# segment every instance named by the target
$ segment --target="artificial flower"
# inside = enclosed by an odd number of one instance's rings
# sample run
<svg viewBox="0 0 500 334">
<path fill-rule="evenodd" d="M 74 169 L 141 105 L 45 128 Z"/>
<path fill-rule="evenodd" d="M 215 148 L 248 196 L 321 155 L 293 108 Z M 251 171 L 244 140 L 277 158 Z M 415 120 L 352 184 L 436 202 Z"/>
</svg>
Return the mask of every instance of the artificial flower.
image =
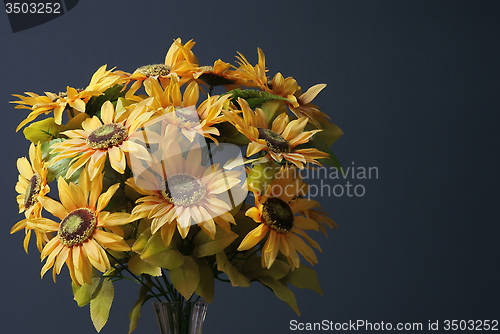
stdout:
<svg viewBox="0 0 500 334">
<path fill-rule="evenodd" d="M 230 231 L 230 223 L 235 224 L 234 218 L 229 211 L 231 210 L 228 192 L 240 183 L 240 171 L 223 171 L 217 163 L 206 167 L 202 163 L 202 153 L 199 145 L 195 143 L 184 158 L 182 152 L 174 137 L 175 129 L 169 124 L 164 143 L 160 148 L 162 160 L 153 163 L 135 177 L 128 179 L 126 183 L 144 197 L 140 197 L 132 211 L 131 221 L 146 217 L 152 220 L 151 229 L 153 234 L 160 230 L 164 244 L 168 247 L 176 229 L 184 239 L 190 230 L 190 226 L 197 224 L 208 236 L 214 238 L 217 224 L 227 231 Z"/>
<path fill-rule="evenodd" d="M 41 145 L 36 146 L 31 144 L 29 150 L 29 160 L 24 157 L 18 159 L 17 162 L 19 173 L 18 181 L 15 188 L 18 193 L 17 197 L 17 201 L 19 208 L 19 213 L 24 212 L 26 218 L 37 218 L 41 217 L 42 205 L 39 199 L 47 194 L 50 190 L 47 180 L 48 170 L 46 163 L 42 158 Z M 11 234 L 23 229 L 25 230 L 24 247 L 25 251 L 28 252 L 28 246 L 33 231 L 36 237 L 36 243 L 38 250 L 42 250 L 44 244 L 49 240 L 50 236 L 46 234 L 28 227 L 26 220 L 22 220 L 11 228 Z"/>
<path fill-rule="evenodd" d="M 271 128 L 269 129 L 265 113 L 260 109 L 252 110 L 244 99 L 239 99 L 238 102 L 241 108 L 242 117 L 236 112 L 224 112 L 229 122 L 235 126 L 237 130 L 246 136 L 250 141 L 247 148 L 246 155 L 249 157 L 261 151 L 267 152 L 266 157 L 278 162 L 280 162 L 284 159 L 302 169 L 305 168 L 305 164 L 310 163 L 322 166 L 317 159 L 327 158 L 329 155 L 314 148 L 299 148 L 299 145 L 306 143 L 312 138 L 312 136 L 322 130 L 303 131 L 308 121 L 307 117 L 303 117 L 295 120 L 290 121 L 289 116 L 285 113 L 281 114 L 273 120 Z"/>
<path fill-rule="evenodd" d="M 263 267 L 270 268 L 280 252 L 286 257 L 291 267 L 298 268 L 300 264 L 299 254 L 303 255 L 306 260 L 312 264 L 317 263 L 317 258 L 313 250 L 309 245 L 321 251 L 319 245 L 306 234 L 305 230 L 319 230 L 319 223 L 312 218 L 297 214 L 306 211 L 317 205 L 316 201 L 300 198 L 304 193 L 304 185 L 293 168 L 287 168 L 283 167 L 263 194 L 254 191 L 255 206 L 247 210 L 245 214 L 259 224 L 259 225 L 247 234 L 238 247 L 239 252 L 254 248 L 259 242 L 266 240 L 261 249 L 261 259 Z"/>
<path fill-rule="evenodd" d="M 16 131 L 42 114 L 47 114 L 52 111 L 54 112 L 54 117 L 56 124 L 62 125 L 63 111 L 69 108 L 78 113 L 85 112 L 86 108 L 86 104 L 92 97 L 102 95 L 104 91 L 115 85 L 123 82 L 123 75 L 119 73 L 114 73 L 113 70 L 106 70 L 106 65 L 103 65 L 94 73 L 88 86 L 84 89 L 77 89 L 68 86 L 65 92 L 57 94 L 46 92 L 44 96 L 29 92 L 25 92 L 26 96 L 13 94 L 21 100 L 10 102 L 18 104 L 15 109 L 29 109 L 33 111 L 17 126 Z"/>
<path fill-rule="evenodd" d="M 42 260 L 47 259 L 41 271 L 42 277 L 49 269 L 53 268 L 53 277 L 55 282 L 56 276 L 61 272 L 62 266 L 66 263 L 73 281 L 76 285 L 92 284 L 92 267 L 104 273 L 111 268 L 110 262 L 105 250 L 109 249 L 116 251 L 127 251 L 131 249 L 123 239 L 123 233 L 119 226 L 128 223 L 130 214 L 123 212 L 112 213 L 103 211 L 121 184 L 115 184 L 102 193 L 102 186 L 103 174 L 98 174 L 92 182 L 84 169 L 81 174 L 77 185 L 67 182 L 61 177 L 57 180 L 60 202 L 47 197 L 40 199 L 44 208 L 57 218 L 62 219 L 59 223 L 47 218 L 28 219 L 28 225 L 44 233 L 57 233 L 57 235 L 46 244 L 41 253 Z"/>
<path fill-rule="evenodd" d="M 194 81 L 190 83 L 182 95 L 179 82 L 175 80 L 170 81 L 166 88 L 162 89 L 159 83 L 155 80 L 147 79 L 144 83 L 145 89 L 149 96 L 153 98 L 148 103 L 149 107 L 163 117 L 158 117 L 145 124 L 145 126 L 150 126 L 155 123 L 162 122 L 163 128 L 168 124 L 172 124 L 179 128 L 183 135 L 192 142 L 196 136 L 198 134 L 217 142 L 215 136 L 219 136 L 219 131 L 214 125 L 225 121 L 221 111 L 228 105 L 229 95 L 220 96 L 216 95 L 207 97 L 198 107 L 197 105 L 199 98 L 199 85 Z"/>
<path fill-rule="evenodd" d="M 132 74 L 128 76 L 127 80 L 132 83 L 125 96 L 127 99 L 134 100 L 140 100 L 140 97 L 134 95 L 140 88 L 145 80 L 149 78 L 153 78 L 158 81 L 165 87 L 171 79 L 176 78 L 183 84 L 192 79 L 192 77 L 198 67 L 197 59 L 191 49 L 196 44 L 191 40 L 182 45 L 182 41 L 179 37 L 171 45 L 165 57 L 164 63 L 160 64 L 155 64 L 145 65 L 138 68 Z"/>
<path fill-rule="evenodd" d="M 58 153 L 52 160 L 51 164 L 66 158 L 73 158 L 69 165 L 71 165 L 67 172 L 66 178 L 68 178 L 77 170 L 86 164 L 92 181 L 103 169 L 107 158 L 109 158 L 110 165 L 116 171 L 123 174 L 126 167 L 126 159 L 125 154 L 131 152 L 136 155 L 148 156 L 147 151 L 140 145 L 135 144 L 132 140 L 137 131 L 153 114 L 143 105 L 138 105 L 128 113 L 118 114 L 110 101 L 106 101 L 102 106 L 101 111 L 101 120 L 96 115 L 82 122 L 83 129 L 69 130 L 61 133 L 70 138 L 62 142 L 53 144 L 51 153 Z"/>
</svg>

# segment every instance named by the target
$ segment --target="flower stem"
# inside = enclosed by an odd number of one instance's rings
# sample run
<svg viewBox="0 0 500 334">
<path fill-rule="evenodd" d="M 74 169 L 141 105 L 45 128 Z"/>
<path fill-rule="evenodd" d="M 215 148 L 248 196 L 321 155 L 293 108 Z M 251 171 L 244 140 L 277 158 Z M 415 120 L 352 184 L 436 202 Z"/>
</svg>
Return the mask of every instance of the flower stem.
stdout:
<svg viewBox="0 0 500 334">
<path fill-rule="evenodd" d="M 161 301 L 161 299 L 152 291 L 150 287 L 146 284 L 136 275 L 130 271 L 128 267 L 121 263 L 116 257 L 112 255 L 109 251 L 105 250 L 106 253 L 113 259 L 124 269 L 128 272 L 136 279 L 137 283 L 139 283 L 143 285 L 152 295 L 158 299 L 158 301 Z"/>
</svg>

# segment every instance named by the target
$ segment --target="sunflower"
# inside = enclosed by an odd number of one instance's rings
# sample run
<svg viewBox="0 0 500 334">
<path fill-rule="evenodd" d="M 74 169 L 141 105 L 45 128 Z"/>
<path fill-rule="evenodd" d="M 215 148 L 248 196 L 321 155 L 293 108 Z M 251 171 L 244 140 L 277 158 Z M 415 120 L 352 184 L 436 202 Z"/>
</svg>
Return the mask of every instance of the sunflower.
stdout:
<svg viewBox="0 0 500 334">
<path fill-rule="evenodd" d="M 229 91 L 235 88 L 245 84 L 246 81 L 242 80 L 236 75 L 236 71 L 232 69 L 232 65 L 223 61 L 219 59 L 211 66 L 200 66 L 197 71 L 193 74 L 194 79 L 199 79 L 205 84 L 209 86 L 211 91 L 213 87 L 218 86 L 225 86 L 227 91 Z"/>
<path fill-rule="evenodd" d="M 328 158 L 329 155 L 314 148 L 297 148 L 297 146 L 308 142 L 312 136 L 322 130 L 303 131 L 308 121 L 308 117 L 302 117 L 298 119 L 290 121 L 289 116 L 284 112 L 274 119 L 271 129 L 268 128 L 268 124 L 265 113 L 258 107 L 254 112 L 245 100 L 239 98 L 238 102 L 241 108 L 242 113 L 242 117 L 235 112 L 223 112 L 229 122 L 235 126 L 237 130 L 247 137 L 250 141 L 246 154 L 249 157 L 261 151 L 267 151 L 266 157 L 270 158 L 278 162 L 282 162 L 283 158 L 300 168 L 304 169 L 306 162 L 322 166 L 316 159 Z"/>
<path fill-rule="evenodd" d="M 92 97 L 101 95 L 109 88 L 115 85 L 123 82 L 123 75 L 119 73 L 114 73 L 113 70 L 106 70 L 106 65 L 103 65 L 94 73 L 88 86 L 84 89 L 77 89 L 68 86 L 65 92 L 57 94 L 46 92 L 44 96 L 29 92 L 25 92 L 26 96 L 14 94 L 13 96 L 20 98 L 20 100 L 10 102 L 18 104 L 15 109 L 29 109 L 33 111 L 17 126 L 16 131 L 42 114 L 47 114 L 54 110 L 54 115 L 55 123 L 61 125 L 63 112 L 68 106 L 77 112 L 85 112 L 86 108 L 86 104 Z"/>
<path fill-rule="evenodd" d="M 235 71 L 233 75 L 246 84 L 243 84 L 248 87 L 258 87 L 262 89 L 268 88 L 267 84 L 268 82 L 268 78 L 266 74 L 267 71 L 266 66 L 265 53 L 258 47 L 258 62 L 255 66 L 251 65 L 249 61 L 239 52 L 237 57 L 239 66 Z"/>
<path fill-rule="evenodd" d="M 119 187 L 119 184 L 112 185 L 106 192 L 102 193 L 102 186 L 103 174 L 98 174 L 92 182 L 86 170 L 82 170 L 78 184 L 68 183 L 61 177 L 57 180 L 60 202 L 47 197 L 40 198 L 43 207 L 53 215 L 62 220 L 58 223 L 46 218 L 28 219 L 28 225 L 44 233 L 57 233 L 57 235 L 46 244 L 41 253 L 41 259 L 46 261 L 41 270 L 41 277 L 52 267 L 54 282 L 65 262 L 69 270 L 72 281 L 79 286 L 92 283 L 92 267 L 104 273 L 111 268 L 108 256 L 105 249 L 117 251 L 127 251 L 131 249 L 123 239 L 123 232 L 119 226 L 129 222 L 130 214 L 122 212 L 112 213 L 103 210 Z"/>
<path fill-rule="evenodd" d="M 290 77 L 284 78 L 281 73 L 277 73 L 270 81 L 266 75 L 265 56 L 262 50 L 258 48 L 258 65 L 252 66 L 244 56 L 240 54 L 238 58 L 240 67 L 236 69 L 234 76 L 238 78 L 243 82 L 246 82 L 245 86 L 253 87 L 257 87 L 271 94 L 286 98 L 285 102 L 291 111 L 297 118 L 304 117 L 308 117 L 309 121 L 317 127 L 321 128 L 320 122 L 329 117 L 324 113 L 320 111 L 318 107 L 310 102 L 326 87 L 326 84 L 318 84 L 311 87 L 304 93 L 294 78 Z"/>
<path fill-rule="evenodd" d="M 179 128 L 183 135 L 192 142 L 197 134 L 204 136 L 211 139 L 215 142 L 218 142 L 213 136 L 217 136 L 220 134 L 218 129 L 213 126 L 226 120 L 221 113 L 223 109 L 228 103 L 229 95 L 220 96 L 218 95 L 210 96 L 197 107 L 199 96 L 199 85 L 194 81 L 189 84 L 182 95 L 179 80 L 171 80 L 164 90 L 157 81 L 150 78 L 145 80 L 144 84 L 147 94 L 154 98 L 147 104 L 151 109 L 156 110 L 157 114 L 163 116 L 153 119 L 144 126 L 148 126 L 162 121 L 163 125 L 172 124 Z"/>
<path fill-rule="evenodd" d="M 321 128 L 320 122 L 322 122 L 330 118 L 329 116 L 319 110 L 317 106 L 310 102 L 326 87 L 326 84 L 318 84 L 311 87 L 304 93 L 300 93 L 301 89 L 300 88 L 296 91 L 295 95 L 301 94 L 296 98 L 297 105 L 292 105 L 288 104 L 289 108 L 295 116 L 300 117 L 308 116 L 310 122 L 316 126 L 316 127 Z"/>
<path fill-rule="evenodd" d="M 162 160 L 157 160 L 141 172 L 134 171 L 135 177 L 127 180 L 126 184 L 143 196 L 136 201 L 137 205 L 133 208 L 131 221 L 146 217 L 151 218 L 151 231 L 155 234 L 159 229 L 164 244 L 168 247 L 176 229 L 184 239 L 190 230 L 190 226 L 196 224 L 211 238 L 215 238 L 216 224 L 230 232 L 230 223 L 235 224 L 234 218 L 229 211 L 233 208 L 227 203 L 231 203 L 233 188 L 240 184 L 241 173 L 237 171 L 223 171 L 217 163 L 206 167 L 202 164 L 201 147 L 195 143 L 184 158 L 180 147 L 173 138 L 175 131 L 173 125 L 168 125 L 165 143 L 160 147 Z"/>
<path fill-rule="evenodd" d="M 18 181 L 15 188 L 18 193 L 17 200 L 20 213 L 24 212 L 26 218 L 41 218 L 42 206 L 38 198 L 45 196 L 50 190 L 47 181 L 48 168 L 42 158 L 41 145 L 36 146 L 31 144 L 29 150 L 29 161 L 25 157 L 17 159 L 17 163 L 19 174 Z M 28 253 L 28 247 L 33 229 L 29 228 L 25 219 L 19 222 L 12 227 L 11 234 L 23 229 L 25 230 L 24 249 Z M 37 248 L 41 251 L 45 243 L 49 241 L 50 235 L 34 230 L 36 238 L 36 242 Z"/>
<path fill-rule="evenodd" d="M 142 156 L 149 156 L 144 147 L 136 144 L 130 140 L 136 133 L 137 129 L 153 115 L 144 105 L 139 104 L 129 112 L 118 114 L 110 101 L 106 101 L 102 106 L 101 111 L 101 116 L 102 122 L 96 115 L 82 122 L 83 129 L 70 130 L 60 133 L 70 138 L 62 142 L 53 144 L 51 153 L 59 153 L 52 159 L 51 164 L 66 158 L 73 158 L 70 163 L 70 167 L 67 172 L 66 178 L 68 178 L 77 170 L 84 165 L 88 165 L 91 181 L 104 169 L 106 157 L 109 157 L 110 164 L 113 169 L 122 174 L 124 173 L 126 166 L 126 160 L 125 153 L 131 153 Z"/>
<path fill-rule="evenodd" d="M 140 97 L 134 95 L 140 88 L 145 80 L 149 78 L 159 80 L 162 85 L 165 87 L 172 78 L 179 78 L 181 85 L 192 79 L 194 73 L 198 67 L 198 61 L 191 49 L 196 44 L 191 40 L 182 45 L 182 40 L 179 38 L 174 40 L 167 53 L 163 64 L 152 64 L 139 67 L 132 74 L 128 76 L 128 81 L 133 83 L 127 92 L 125 97 L 130 100 L 140 100 Z"/>
<path fill-rule="evenodd" d="M 297 173 L 294 168 L 283 168 L 277 174 L 274 180 L 267 188 L 264 194 L 254 191 L 255 206 L 247 210 L 245 214 L 260 224 L 245 236 L 238 248 L 239 251 L 244 251 L 252 248 L 267 237 L 261 251 L 262 266 L 270 269 L 280 251 L 286 258 L 292 268 L 298 268 L 300 264 L 299 253 L 310 263 L 314 264 L 318 262 L 315 253 L 309 245 L 321 251 L 319 245 L 306 234 L 305 230 L 319 230 L 319 223 L 312 218 L 299 214 L 307 211 L 313 207 L 317 206 L 317 201 L 301 198 L 304 194 L 304 185 L 300 179 L 296 177 Z"/>
</svg>

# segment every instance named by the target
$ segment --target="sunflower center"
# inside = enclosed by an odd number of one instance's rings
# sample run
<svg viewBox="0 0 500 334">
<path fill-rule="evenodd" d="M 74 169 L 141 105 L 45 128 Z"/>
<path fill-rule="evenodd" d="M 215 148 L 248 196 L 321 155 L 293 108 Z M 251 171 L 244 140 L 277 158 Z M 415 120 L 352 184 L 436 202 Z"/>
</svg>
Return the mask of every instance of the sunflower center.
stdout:
<svg viewBox="0 0 500 334">
<path fill-rule="evenodd" d="M 259 139 L 263 139 L 265 140 L 269 150 L 275 153 L 290 153 L 290 146 L 287 140 L 285 139 L 279 134 L 269 129 L 260 128 L 258 129 L 259 135 Z"/>
<path fill-rule="evenodd" d="M 137 72 L 142 74 L 148 77 L 161 76 L 165 76 L 169 74 L 171 69 L 168 65 L 162 64 L 153 64 L 151 65 L 146 65 L 138 68 L 135 72 Z"/>
<path fill-rule="evenodd" d="M 267 224 L 278 232 L 283 233 L 287 233 L 291 231 L 293 227 L 294 223 L 294 215 L 289 205 L 284 201 L 279 198 L 274 197 L 270 197 L 263 203 L 262 216 L 264 220 Z"/>
<path fill-rule="evenodd" d="M 60 224 L 58 232 L 58 236 L 62 244 L 69 247 L 83 243 L 89 238 L 96 229 L 97 221 L 96 217 L 93 211 L 87 208 L 78 208 L 67 214 Z"/>
<path fill-rule="evenodd" d="M 206 189 L 198 179 L 188 174 L 181 173 L 169 177 L 165 184 L 166 189 L 161 192 L 165 199 L 172 204 L 180 206 L 190 206 L 199 203 L 205 194 Z"/>
<path fill-rule="evenodd" d="M 98 128 L 91 133 L 86 140 L 87 145 L 93 149 L 107 149 L 111 147 L 120 145 L 127 137 L 127 129 L 123 126 L 119 124 L 115 123 L 109 123 L 111 124 L 106 124 Z"/>
<path fill-rule="evenodd" d="M 189 107 L 179 107 L 175 108 L 175 114 L 182 123 L 193 122 L 199 123 L 200 122 L 200 118 L 196 109 L 193 105 Z"/>
<path fill-rule="evenodd" d="M 24 198 L 24 205 L 25 209 L 29 208 L 37 202 L 36 195 L 40 192 L 41 186 L 41 178 L 36 172 L 31 178 L 27 187 L 26 190 Z"/>
</svg>

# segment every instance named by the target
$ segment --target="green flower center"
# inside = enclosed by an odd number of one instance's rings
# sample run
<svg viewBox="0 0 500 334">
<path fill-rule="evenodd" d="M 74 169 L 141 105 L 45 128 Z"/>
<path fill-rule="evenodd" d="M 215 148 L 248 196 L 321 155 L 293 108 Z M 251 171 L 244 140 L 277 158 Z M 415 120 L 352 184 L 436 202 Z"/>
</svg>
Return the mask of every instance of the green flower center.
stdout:
<svg viewBox="0 0 500 334">
<path fill-rule="evenodd" d="M 138 68 L 135 72 L 137 72 L 149 77 L 161 76 L 165 76 L 169 74 L 171 69 L 168 65 L 162 64 L 153 64 L 149 65 L 146 65 Z"/>
<path fill-rule="evenodd" d="M 62 244 L 69 247 L 81 244 L 87 240 L 96 229 L 97 221 L 95 214 L 93 211 L 87 208 L 78 208 L 67 214 L 60 224 L 58 232 L 58 236 Z"/>
<path fill-rule="evenodd" d="M 87 145 L 93 149 L 107 149 L 116 146 L 120 145 L 126 138 L 128 134 L 127 129 L 123 126 L 119 124 L 115 123 L 110 123 L 102 126 L 92 132 L 91 133 L 86 140 Z"/>
<path fill-rule="evenodd" d="M 169 177 L 165 183 L 166 189 L 161 191 L 162 194 L 165 199 L 172 204 L 180 206 L 191 206 L 199 203 L 205 194 L 206 189 L 198 179 L 188 174 L 181 173 Z"/>
<path fill-rule="evenodd" d="M 280 233 L 287 233 L 291 231 L 294 225 L 294 215 L 289 205 L 284 201 L 279 198 L 275 197 L 269 197 L 263 204 L 262 215 L 264 222 L 275 230 Z"/>
<path fill-rule="evenodd" d="M 41 188 L 41 178 L 36 172 L 31 178 L 27 187 L 26 190 L 24 198 L 24 205 L 25 209 L 29 208 L 37 202 L 36 195 L 40 192 Z"/>
<path fill-rule="evenodd" d="M 269 150 L 275 153 L 290 153 L 290 146 L 287 140 L 285 139 L 279 134 L 269 129 L 260 128 L 258 129 L 259 135 L 259 139 L 263 139 L 265 140 Z"/>
</svg>

